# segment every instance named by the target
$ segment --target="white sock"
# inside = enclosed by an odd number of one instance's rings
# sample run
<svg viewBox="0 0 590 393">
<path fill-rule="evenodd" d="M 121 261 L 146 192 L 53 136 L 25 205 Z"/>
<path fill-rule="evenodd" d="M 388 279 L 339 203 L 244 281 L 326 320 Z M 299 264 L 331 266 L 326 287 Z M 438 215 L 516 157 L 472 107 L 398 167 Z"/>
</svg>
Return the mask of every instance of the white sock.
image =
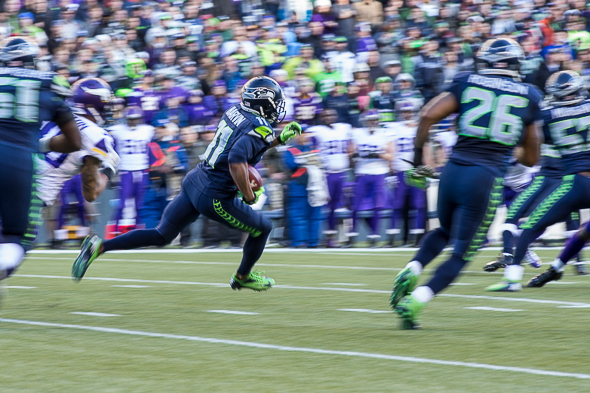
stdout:
<svg viewBox="0 0 590 393">
<path fill-rule="evenodd" d="M 421 273 L 423 269 L 423 267 L 421 263 L 415 260 L 410 262 L 406 265 L 406 268 L 409 268 L 415 276 L 419 276 Z"/>
<path fill-rule="evenodd" d="M 521 281 L 524 273 L 524 267 L 523 267 L 519 265 L 508 265 L 505 269 L 504 277 L 508 280 L 510 281 L 517 282 Z"/>
<path fill-rule="evenodd" d="M 556 270 L 559 272 L 563 272 L 565 269 L 565 264 L 558 258 L 556 258 L 551 264 L 554 268 Z"/>
<path fill-rule="evenodd" d="M 23 248 L 19 244 L 9 243 L 0 244 L 0 270 L 6 270 L 15 268 L 19 266 L 21 262 L 24 257 L 25 252 Z"/>
<path fill-rule="evenodd" d="M 431 288 L 427 286 L 421 286 L 417 288 L 411 294 L 414 299 L 421 303 L 427 303 L 433 299 L 435 295 Z"/>
</svg>

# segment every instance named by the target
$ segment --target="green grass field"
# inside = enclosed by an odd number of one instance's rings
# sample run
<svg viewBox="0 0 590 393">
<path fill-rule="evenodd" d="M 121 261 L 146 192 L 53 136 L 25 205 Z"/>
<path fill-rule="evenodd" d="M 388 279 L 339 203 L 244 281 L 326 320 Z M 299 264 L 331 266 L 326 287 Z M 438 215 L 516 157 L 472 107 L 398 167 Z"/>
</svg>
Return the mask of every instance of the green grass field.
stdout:
<svg viewBox="0 0 590 393">
<path fill-rule="evenodd" d="M 484 250 L 457 282 L 424 310 L 421 331 L 400 331 L 398 318 L 388 310 L 388 297 L 394 277 L 414 253 L 410 251 L 280 252 L 267 251 L 258 266 L 277 281 L 277 286 L 268 292 L 232 291 L 227 284 L 240 259 L 240 252 L 179 253 L 142 251 L 133 253 L 107 255 L 93 263 L 85 279 L 76 285 L 69 277 L 73 253 L 32 253 L 16 276 L 9 280 L 9 295 L 0 308 L 0 393 L 19 392 L 396 392 L 590 392 L 590 383 L 590 299 L 590 276 L 575 276 L 571 267 L 560 283 L 512 294 L 489 294 L 482 290 L 502 276 L 480 272 L 482 264 L 493 258 L 498 251 Z M 551 250 L 538 252 L 546 263 L 558 252 Z M 432 274 L 427 270 L 422 277 L 422 282 Z M 527 267 L 526 281 L 534 271 Z"/>
</svg>

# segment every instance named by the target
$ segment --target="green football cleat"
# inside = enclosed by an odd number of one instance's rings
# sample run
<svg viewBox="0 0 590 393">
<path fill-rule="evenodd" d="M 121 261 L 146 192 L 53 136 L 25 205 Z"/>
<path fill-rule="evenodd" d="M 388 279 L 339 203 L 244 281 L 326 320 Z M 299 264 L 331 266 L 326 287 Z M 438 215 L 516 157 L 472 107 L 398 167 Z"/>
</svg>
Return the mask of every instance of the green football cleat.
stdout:
<svg viewBox="0 0 590 393">
<path fill-rule="evenodd" d="M 415 288 L 418 280 L 418 276 L 414 275 L 410 268 L 406 268 L 399 272 L 394 281 L 393 289 L 389 301 L 391 309 L 395 309 L 400 300 L 404 297 L 410 294 Z"/>
<path fill-rule="evenodd" d="M 102 244 L 102 239 L 95 235 L 86 237 L 81 246 L 81 250 L 72 267 L 72 278 L 76 281 L 80 281 L 84 276 L 87 270 L 90 265 L 99 255 L 99 251 Z"/>
<path fill-rule="evenodd" d="M 522 290 L 522 284 L 518 281 L 513 281 L 505 279 L 496 284 L 488 286 L 484 291 L 497 292 L 517 292 Z"/>
<path fill-rule="evenodd" d="M 418 320 L 418 314 L 426 304 L 418 301 L 410 295 L 411 296 L 407 296 L 400 300 L 394 310 L 402 319 L 402 323 L 401 328 L 405 330 L 419 329 L 420 327 Z"/>
<path fill-rule="evenodd" d="M 264 271 L 259 271 L 255 272 L 250 272 L 247 278 L 242 280 L 238 279 L 235 272 L 230 281 L 230 285 L 232 289 L 236 290 L 240 290 L 243 288 L 248 288 L 257 291 L 265 291 L 271 288 L 275 283 L 273 279 L 269 277 L 263 276 Z"/>
</svg>

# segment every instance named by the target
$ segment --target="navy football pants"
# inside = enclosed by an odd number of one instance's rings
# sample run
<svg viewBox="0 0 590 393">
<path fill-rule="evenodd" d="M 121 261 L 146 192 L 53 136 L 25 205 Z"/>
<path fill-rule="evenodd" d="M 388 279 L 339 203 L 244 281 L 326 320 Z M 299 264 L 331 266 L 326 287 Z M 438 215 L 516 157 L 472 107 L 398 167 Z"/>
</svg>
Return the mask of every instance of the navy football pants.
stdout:
<svg viewBox="0 0 590 393">
<path fill-rule="evenodd" d="M 590 178 L 578 174 L 565 176 L 558 187 L 544 199 L 542 203 L 532 212 L 526 223 L 521 226 L 523 230 L 518 241 L 513 264 L 520 264 L 530 244 L 542 234 L 547 227 L 567 219 L 571 213 L 581 209 L 590 208 Z"/>
<path fill-rule="evenodd" d="M 34 174 L 33 155 L 25 150 L 14 147 L 0 146 L 0 180 L 2 184 L 0 191 L 0 216 L 2 224 L 2 235 L 0 239 L 0 243 L 12 243 L 21 244 L 28 227 L 32 196 L 35 189 L 34 180 Z"/>
<path fill-rule="evenodd" d="M 194 221 L 202 214 L 210 219 L 232 228 L 250 233 L 243 247 L 243 258 L 237 273 L 247 275 L 261 256 L 272 228 L 272 223 L 260 213 L 255 211 L 239 199 L 231 198 L 218 200 L 211 198 L 204 194 L 186 178 L 182 185 L 180 193 L 168 204 L 157 227 L 152 229 L 135 230 L 104 242 L 104 251 L 124 249 L 132 249 L 150 246 L 163 246 L 174 240 L 183 229 Z"/>
<path fill-rule="evenodd" d="M 424 266 L 428 265 L 436 256 L 440 254 L 451 238 L 451 230 L 456 240 L 452 256 L 437 269 L 433 277 L 427 285 L 432 289 L 435 294 L 447 287 L 459 274 L 461 270 L 473 257 L 486 238 L 488 229 L 494 218 L 496 209 L 502 199 L 502 178 L 496 178 L 486 167 L 464 165 L 449 161 L 444 168 L 441 175 L 438 194 L 438 215 L 440 223 L 440 227 L 430 232 L 424 237 L 422 245 L 413 260 L 417 260 Z"/>
</svg>

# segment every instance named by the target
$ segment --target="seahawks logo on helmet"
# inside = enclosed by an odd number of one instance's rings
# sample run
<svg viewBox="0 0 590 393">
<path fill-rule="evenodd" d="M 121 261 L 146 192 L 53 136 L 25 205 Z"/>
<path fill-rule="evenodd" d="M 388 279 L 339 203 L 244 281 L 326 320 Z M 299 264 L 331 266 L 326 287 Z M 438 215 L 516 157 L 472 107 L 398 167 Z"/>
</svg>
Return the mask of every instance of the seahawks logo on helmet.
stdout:
<svg viewBox="0 0 590 393">
<path fill-rule="evenodd" d="M 524 59 L 524 52 L 521 46 L 515 41 L 509 38 L 493 38 L 485 42 L 478 51 L 476 56 L 477 72 L 482 75 L 495 75 L 508 76 L 516 79 L 520 77 L 520 71 L 521 63 Z"/>
<path fill-rule="evenodd" d="M 252 94 L 256 99 L 268 98 L 272 100 L 275 96 L 275 94 L 272 90 L 263 88 L 260 88 L 253 91 Z"/>
<path fill-rule="evenodd" d="M 286 113 L 282 90 L 279 84 L 274 79 L 264 76 L 261 77 L 256 77 L 250 80 L 243 86 L 242 93 L 242 106 L 244 109 L 257 114 L 265 118 L 271 122 L 281 122 Z"/>
</svg>

